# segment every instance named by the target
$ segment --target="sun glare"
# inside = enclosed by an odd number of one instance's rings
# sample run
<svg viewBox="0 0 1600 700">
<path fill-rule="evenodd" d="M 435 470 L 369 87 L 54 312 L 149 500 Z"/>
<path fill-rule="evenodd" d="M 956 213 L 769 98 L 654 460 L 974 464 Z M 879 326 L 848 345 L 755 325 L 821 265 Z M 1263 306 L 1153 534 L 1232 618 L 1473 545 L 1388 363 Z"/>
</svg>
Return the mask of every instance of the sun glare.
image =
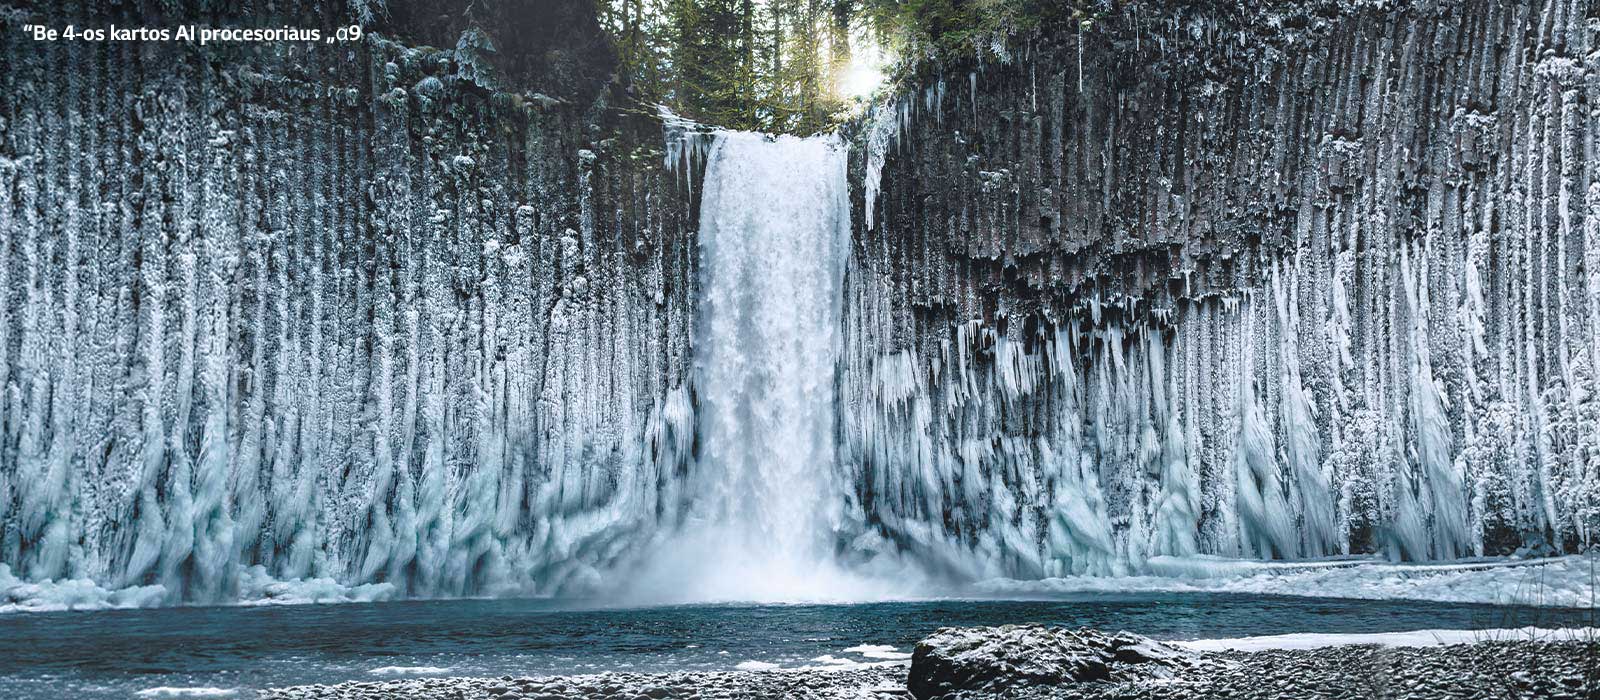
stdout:
<svg viewBox="0 0 1600 700">
<path fill-rule="evenodd" d="M 852 43 L 852 53 L 851 60 L 839 85 L 846 99 L 866 99 L 885 81 L 886 56 L 877 42 L 866 36 L 857 35 Z"/>
</svg>

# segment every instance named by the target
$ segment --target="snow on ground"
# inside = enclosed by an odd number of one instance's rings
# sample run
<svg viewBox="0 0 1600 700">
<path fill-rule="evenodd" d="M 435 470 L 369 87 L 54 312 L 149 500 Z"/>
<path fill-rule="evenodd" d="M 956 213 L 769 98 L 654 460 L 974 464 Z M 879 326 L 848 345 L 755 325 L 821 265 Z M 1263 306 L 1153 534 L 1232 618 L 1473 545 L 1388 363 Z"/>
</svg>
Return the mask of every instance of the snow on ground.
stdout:
<svg viewBox="0 0 1600 700">
<path fill-rule="evenodd" d="M 1533 627 L 1504 629 L 1468 630 L 1434 629 L 1405 632 L 1332 634 L 1304 633 L 1224 639 L 1215 639 L 1169 642 L 1175 645 L 1204 652 L 1229 650 L 1250 652 L 1274 649 L 1297 650 L 1359 644 L 1372 644 L 1394 647 L 1419 647 L 1473 643 L 1483 641 L 1600 641 L 1600 628 L 1568 628 L 1552 629 Z"/>
<path fill-rule="evenodd" d="M 1213 592 L 1360 599 L 1385 599 L 1581 608 L 1595 607 L 1600 589 L 1600 553 L 1534 560 L 1499 559 L 1431 564 L 1392 564 L 1364 559 L 1345 559 L 1304 562 L 1267 562 L 1232 560 L 1213 557 L 1155 557 L 1147 563 L 1144 576 L 1077 576 L 1036 580 L 994 579 L 977 584 L 980 592 L 1003 597 L 1076 592 Z"/>
</svg>

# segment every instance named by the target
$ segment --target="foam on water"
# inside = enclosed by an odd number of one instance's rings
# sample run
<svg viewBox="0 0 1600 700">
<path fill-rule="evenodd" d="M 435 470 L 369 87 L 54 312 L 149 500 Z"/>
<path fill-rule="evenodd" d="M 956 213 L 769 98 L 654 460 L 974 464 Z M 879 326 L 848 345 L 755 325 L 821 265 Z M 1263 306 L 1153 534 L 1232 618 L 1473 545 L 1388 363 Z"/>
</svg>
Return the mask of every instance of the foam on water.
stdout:
<svg viewBox="0 0 1600 700">
<path fill-rule="evenodd" d="M 864 644 L 843 649 L 844 653 L 855 653 L 868 658 L 890 660 L 902 660 L 911 658 L 912 653 L 895 651 L 895 647 L 888 645 L 878 645 Z"/>
<path fill-rule="evenodd" d="M 142 698 L 214 698 L 233 697 L 238 694 L 237 689 L 232 689 L 212 687 L 155 687 L 138 691 L 135 695 Z"/>
<path fill-rule="evenodd" d="M 422 666 L 385 666 L 369 670 L 368 673 L 381 676 L 400 675 L 437 675 L 450 673 L 453 669 L 446 667 Z"/>
</svg>

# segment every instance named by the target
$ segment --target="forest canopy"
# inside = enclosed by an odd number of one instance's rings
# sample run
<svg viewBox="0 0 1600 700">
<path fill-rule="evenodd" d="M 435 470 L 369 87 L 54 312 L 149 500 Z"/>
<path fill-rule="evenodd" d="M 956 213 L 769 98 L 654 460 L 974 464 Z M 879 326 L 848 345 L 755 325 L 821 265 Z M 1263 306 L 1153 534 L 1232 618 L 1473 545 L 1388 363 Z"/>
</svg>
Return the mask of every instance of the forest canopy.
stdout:
<svg viewBox="0 0 1600 700">
<path fill-rule="evenodd" d="M 663 104 L 695 120 L 728 127 L 787 133 L 810 133 L 823 128 L 874 84 L 888 62 L 971 54 L 999 42 L 1111 8 L 1111 0 L 595 0 L 601 24 L 612 40 L 622 76 L 634 100 L 641 105 Z"/>
</svg>

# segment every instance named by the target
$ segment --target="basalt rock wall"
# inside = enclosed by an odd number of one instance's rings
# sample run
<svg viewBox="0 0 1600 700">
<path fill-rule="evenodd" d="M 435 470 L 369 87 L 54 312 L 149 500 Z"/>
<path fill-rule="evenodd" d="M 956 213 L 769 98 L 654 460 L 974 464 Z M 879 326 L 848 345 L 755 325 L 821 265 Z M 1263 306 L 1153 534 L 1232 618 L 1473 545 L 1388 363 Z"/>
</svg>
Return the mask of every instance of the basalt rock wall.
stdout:
<svg viewBox="0 0 1600 700">
<path fill-rule="evenodd" d="M 861 522 L 921 558 L 990 576 L 1130 571 L 1160 555 L 1295 557 L 1374 552 L 1410 560 L 1585 548 L 1600 528 L 1600 412 L 1594 375 L 1600 354 L 1600 16 L 1591 2 L 1541 2 L 1136 3 L 1033 42 L 1000 41 L 976 58 L 927 65 L 898 96 L 878 105 L 860 136 L 863 197 L 847 294 L 844 434 Z"/>
<path fill-rule="evenodd" d="M 692 414 L 686 382 L 694 246 L 688 197 L 659 164 L 660 124 L 626 117 L 594 80 L 544 45 L 532 61 L 495 63 L 492 40 L 469 30 L 443 49 L 412 45 L 403 32 L 436 21 L 430 16 L 361 18 L 362 3 L 310 17 L 262 6 L 234 17 L 173 13 L 169 4 L 0 8 L 0 410 L 0 584 L 24 598 L 39 592 L 17 582 L 89 578 L 77 603 L 296 595 L 310 585 L 316 597 L 547 592 L 591 580 L 676 510 L 662 477 L 686 469 Z M 331 28 L 365 23 L 369 31 L 356 41 L 195 44 L 181 41 L 32 41 L 20 24 L 170 26 L 186 21 L 217 26 L 278 20 L 284 25 Z M 562 36 L 600 36 L 578 11 Z M 600 55 L 584 66 L 605 75 Z"/>
</svg>

